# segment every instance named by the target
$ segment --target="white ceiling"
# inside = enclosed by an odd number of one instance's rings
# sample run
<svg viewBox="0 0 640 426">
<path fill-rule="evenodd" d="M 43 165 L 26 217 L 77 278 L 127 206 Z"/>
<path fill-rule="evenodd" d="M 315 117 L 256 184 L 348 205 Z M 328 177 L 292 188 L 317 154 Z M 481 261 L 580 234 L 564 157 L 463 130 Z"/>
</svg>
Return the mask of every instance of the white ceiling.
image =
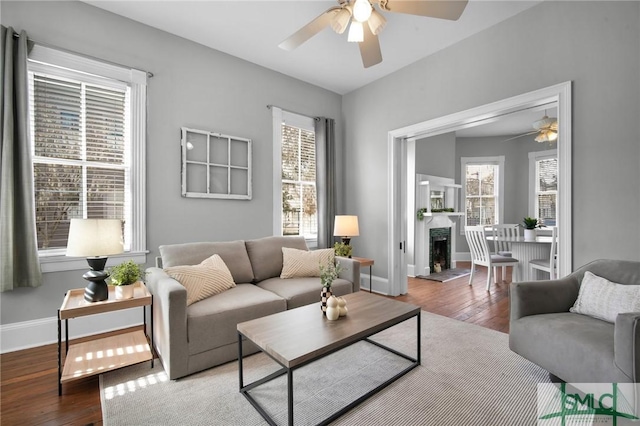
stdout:
<svg viewBox="0 0 640 426">
<path fill-rule="evenodd" d="M 490 120 L 485 124 L 481 124 L 474 127 L 470 127 L 456 131 L 456 137 L 486 137 L 503 136 L 507 138 L 534 131 L 532 124 L 541 119 L 546 115 L 550 117 L 557 117 L 557 106 L 553 103 L 548 105 L 531 108 L 524 110 L 511 113 L 496 120 Z M 526 141 L 528 139 L 522 138 Z"/>
<path fill-rule="evenodd" d="M 383 13 L 389 22 L 379 37 L 384 62 L 367 69 L 363 67 L 357 43 L 347 43 L 347 33 L 340 35 L 327 28 L 295 50 L 288 52 L 277 47 L 280 42 L 330 7 L 338 5 L 337 1 L 315 1 L 311 0 L 283 1 L 214 0 L 206 1 L 96 1 L 86 0 L 89 4 L 176 35 L 296 78 L 341 94 L 350 92 L 496 24 L 541 2 L 522 0 L 498 1 L 471 0 L 457 22 L 396 13 Z"/>
</svg>

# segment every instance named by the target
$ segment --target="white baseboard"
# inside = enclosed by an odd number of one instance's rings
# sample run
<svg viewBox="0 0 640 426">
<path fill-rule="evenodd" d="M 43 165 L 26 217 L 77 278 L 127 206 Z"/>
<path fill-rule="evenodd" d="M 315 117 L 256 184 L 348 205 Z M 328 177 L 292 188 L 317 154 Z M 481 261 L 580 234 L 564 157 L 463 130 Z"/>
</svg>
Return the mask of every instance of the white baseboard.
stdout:
<svg viewBox="0 0 640 426">
<path fill-rule="evenodd" d="M 8 324 L 0 325 L 0 353 L 4 353 L 41 346 L 57 342 L 57 317 L 50 317 L 41 319 Z M 143 314 L 141 308 L 132 308 L 119 311 L 93 315 L 69 320 L 69 339 L 87 336 L 143 324 Z M 62 327 L 62 339 L 65 339 L 64 321 Z"/>
<path fill-rule="evenodd" d="M 408 264 L 407 267 L 407 275 L 410 277 L 415 277 L 415 265 L 411 264 Z"/>
<path fill-rule="evenodd" d="M 457 254 L 456 252 L 455 260 L 458 261 L 465 261 L 470 262 L 471 260 L 471 254 L 468 252 L 458 252 Z"/>
<path fill-rule="evenodd" d="M 388 288 L 389 284 L 388 279 L 375 276 L 371 275 L 371 291 L 378 294 L 387 295 L 389 294 Z M 363 291 L 370 291 L 370 280 L 369 282 L 370 275 L 366 274 L 360 274 L 360 289 Z"/>
</svg>

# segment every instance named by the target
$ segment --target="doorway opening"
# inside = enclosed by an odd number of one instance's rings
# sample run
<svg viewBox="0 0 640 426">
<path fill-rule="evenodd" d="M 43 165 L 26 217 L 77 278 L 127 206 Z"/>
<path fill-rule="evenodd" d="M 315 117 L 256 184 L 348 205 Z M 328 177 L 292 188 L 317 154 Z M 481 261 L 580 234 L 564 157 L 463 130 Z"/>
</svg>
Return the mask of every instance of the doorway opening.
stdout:
<svg viewBox="0 0 640 426">
<path fill-rule="evenodd" d="M 568 243 L 561 245 L 558 255 L 559 276 L 570 274 L 572 262 L 571 209 L 571 82 L 563 83 L 457 113 L 391 131 L 388 135 L 388 167 L 390 179 L 390 186 L 388 208 L 389 225 L 388 236 L 390 295 L 398 295 L 407 293 L 407 261 L 408 219 L 409 213 L 415 218 L 415 212 L 409 212 L 407 208 L 408 189 L 407 172 L 410 167 L 407 163 L 407 145 L 417 140 L 477 126 L 499 120 L 515 112 L 536 108 L 543 108 L 555 104 L 558 112 L 558 194 L 557 198 L 558 208 L 557 224 L 559 231 L 559 238 Z"/>
</svg>

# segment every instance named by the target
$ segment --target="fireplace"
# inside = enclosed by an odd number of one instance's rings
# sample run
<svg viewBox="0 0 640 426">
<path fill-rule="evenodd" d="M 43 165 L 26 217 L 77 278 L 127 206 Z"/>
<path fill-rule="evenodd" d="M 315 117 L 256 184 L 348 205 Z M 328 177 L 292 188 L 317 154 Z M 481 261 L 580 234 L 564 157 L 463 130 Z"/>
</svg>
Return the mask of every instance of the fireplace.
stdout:
<svg viewBox="0 0 640 426">
<path fill-rule="evenodd" d="M 429 266 L 431 273 L 436 273 L 451 268 L 451 227 L 446 228 L 433 228 L 429 229 Z"/>
</svg>

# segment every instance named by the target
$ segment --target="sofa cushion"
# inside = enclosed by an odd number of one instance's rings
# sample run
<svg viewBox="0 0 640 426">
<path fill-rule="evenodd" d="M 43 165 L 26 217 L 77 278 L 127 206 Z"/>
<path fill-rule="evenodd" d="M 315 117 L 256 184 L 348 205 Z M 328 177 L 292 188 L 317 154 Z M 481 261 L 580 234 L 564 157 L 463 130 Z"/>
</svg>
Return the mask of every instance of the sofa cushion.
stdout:
<svg viewBox="0 0 640 426">
<path fill-rule="evenodd" d="M 253 270 L 254 282 L 259 282 L 266 279 L 280 276 L 283 265 L 282 247 L 295 248 L 301 250 L 307 250 L 307 246 L 303 237 L 267 237 L 259 239 L 245 241 L 246 249 Z"/>
<path fill-rule="evenodd" d="M 628 285 L 615 283 L 596 275 L 589 271 L 586 271 L 583 277 L 578 296 L 576 301 L 570 309 L 571 312 L 591 316 L 608 322 L 615 323 L 616 318 L 619 313 L 640 312 L 640 285 Z"/>
<path fill-rule="evenodd" d="M 181 265 L 196 265 L 214 254 L 218 254 L 228 267 L 235 283 L 249 283 L 253 281 L 253 272 L 247 251 L 243 241 L 231 241 L 229 242 L 203 242 L 179 244 L 167 245 L 160 246 L 159 249 L 162 259 L 163 268 Z"/>
<path fill-rule="evenodd" d="M 568 382 L 581 383 L 603 382 L 608 383 L 625 383 L 631 380 L 614 363 L 614 325 L 588 316 L 565 312 L 526 316 L 511 322 L 509 336 L 511 349 L 529 360 L 533 360 L 544 369 Z"/>
<path fill-rule="evenodd" d="M 187 331 L 189 351 L 190 355 L 196 354 L 231 343 L 237 343 L 237 323 L 243 322 L 286 310 L 286 300 L 273 293 L 262 289 L 252 284 L 240 284 L 224 292 L 195 303 L 187 308 Z"/>
<path fill-rule="evenodd" d="M 283 265 L 280 277 L 284 279 L 299 277 L 320 277 L 320 266 L 327 267 L 334 262 L 335 257 L 335 253 L 333 249 L 324 249 L 311 251 L 282 247 L 283 261 Z"/>
<path fill-rule="evenodd" d="M 229 270 L 220 256 L 216 254 L 204 260 L 198 265 L 185 265 L 169 267 L 164 270 L 168 275 L 184 286 L 187 292 L 187 306 L 204 299 L 223 292 L 235 286 L 235 284 Z"/>
<path fill-rule="evenodd" d="M 322 287 L 320 283 L 320 279 L 316 277 L 305 277 L 303 278 L 295 278 L 287 279 L 273 278 L 265 280 L 257 284 L 257 286 L 278 295 L 287 301 L 287 309 L 291 309 L 318 302 L 320 302 Z M 351 282 L 339 278 L 334 281 L 332 287 L 332 293 L 337 296 L 342 296 L 353 292 L 353 286 Z"/>
</svg>

